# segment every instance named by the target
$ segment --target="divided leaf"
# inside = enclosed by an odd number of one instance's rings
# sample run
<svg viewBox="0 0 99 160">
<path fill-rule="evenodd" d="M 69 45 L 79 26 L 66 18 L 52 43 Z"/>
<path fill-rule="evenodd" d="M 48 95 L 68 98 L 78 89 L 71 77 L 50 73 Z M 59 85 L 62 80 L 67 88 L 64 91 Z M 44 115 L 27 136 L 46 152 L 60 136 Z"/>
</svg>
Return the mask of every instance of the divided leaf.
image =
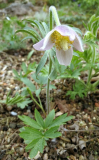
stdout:
<svg viewBox="0 0 99 160">
<path fill-rule="evenodd" d="M 30 140 L 30 141 L 34 140 L 38 138 L 42 138 L 43 135 L 42 134 L 38 129 L 36 129 L 29 127 L 24 127 L 24 131 L 19 134 L 24 140 Z"/>
<path fill-rule="evenodd" d="M 33 83 L 31 82 L 33 81 L 31 81 L 26 77 L 22 78 L 21 79 L 21 80 L 32 92 L 36 90 L 36 89 Z"/>
<path fill-rule="evenodd" d="M 23 115 L 22 116 L 18 116 L 25 124 L 37 129 L 41 129 L 41 126 L 34 120 L 27 116 Z"/>
</svg>

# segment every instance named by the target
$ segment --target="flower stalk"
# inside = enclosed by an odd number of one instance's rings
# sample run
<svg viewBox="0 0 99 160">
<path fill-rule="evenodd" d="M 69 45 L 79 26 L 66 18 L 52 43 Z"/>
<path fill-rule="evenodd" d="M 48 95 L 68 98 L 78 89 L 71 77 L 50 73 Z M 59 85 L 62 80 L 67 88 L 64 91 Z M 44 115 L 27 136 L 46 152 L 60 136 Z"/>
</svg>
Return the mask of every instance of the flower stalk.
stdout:
<svg viewBox="0 0 99 160">
<path fill-rule="evenodd" d="M 91 48 L 92 52 L 92 59 L 91 64 L 94 64 L 95 63 L 96 53 L 96 48 L 94 47 Z M 92 77 L 92 71 L 93 67 L 91 66 L 89 70 L 88 78 L 87 83 L 88 86 L 90 83 L 90 81 Z"/>
<path fill-rule="evenodd" d="M 58 26 L 58 25 L 61 25 L 60 21 L 59 21 L 59 18 L 56 9 L 54 6 L 52 6 L 49 8 L 49 12 L 50 12 L 50 18 L 52 18 L 51 13 L 53 15 L 56 25 Z M 51 24 L 52 20 L 50 19 L 50 24 Z M 51 28 L 49 29 L 52 30 Z M 50 26 L 50 27 L 52 27 Z"/>
</svg>

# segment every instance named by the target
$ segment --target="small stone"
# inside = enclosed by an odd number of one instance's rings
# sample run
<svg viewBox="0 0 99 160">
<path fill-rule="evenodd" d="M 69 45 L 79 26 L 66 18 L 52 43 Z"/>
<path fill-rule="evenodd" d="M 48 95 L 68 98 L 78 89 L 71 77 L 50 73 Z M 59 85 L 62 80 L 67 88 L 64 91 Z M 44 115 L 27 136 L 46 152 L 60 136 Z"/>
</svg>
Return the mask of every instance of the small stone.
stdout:
<svg viewBox="0 0 99 160">
<path fill-rule="evenodd" d="M 79 159 L 80 160 L 84 160 L 85 159 L 82 154 L 81 156 L 80 154 Z"/>
<path fill-rule="evenodd" d="M 11 113 L 11 115 L 16 116 L 17 116 L 17 113 L 13 111 L 9 113 Z"/>
<path fill-rule="evenodd" d="M 11 111 L 13 107 L 14 106 L 8 106 L 5 108 L 9 111 Z"/>
<path fill-rule="evenodd" d="M 24 148 L 20 147 L 19 150 L 19 154 L 22 155 L 23 155 L 24 151 Z"/>
<path fill-rule="evenodd" d="M 43 157 L 43 160 L 48 160 L 48 154 L 46 152 Z"/>
</svg>

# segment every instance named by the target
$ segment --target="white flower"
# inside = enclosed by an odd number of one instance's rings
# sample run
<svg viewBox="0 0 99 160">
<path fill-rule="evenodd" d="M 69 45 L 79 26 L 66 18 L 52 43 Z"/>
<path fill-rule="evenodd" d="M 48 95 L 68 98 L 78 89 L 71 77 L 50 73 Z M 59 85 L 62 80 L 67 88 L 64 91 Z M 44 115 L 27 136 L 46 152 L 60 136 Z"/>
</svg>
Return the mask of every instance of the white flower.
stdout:
<svg viewBox="0 0 99 160">
<path fill-rule="evenodd" d="M 70 64 L 73 54 L 73 50 L 72 46 L 73 46 L 78 50 L 82 52 L 83 52 L 83 49 L 82 44 L 80 38 L 74 30 L 70 27 L 66 25 L 61 25 L 56 27 L 47 34 L 44 39 L 43 39 L 37 43 L 33 45 L 34 48 L 39 51 L 43 51 L 51 49 L 55 44 L 56 50 L 56 55 L 58 60 L 61 65 L 65 65 L 66 66 Z"/>
</svg>

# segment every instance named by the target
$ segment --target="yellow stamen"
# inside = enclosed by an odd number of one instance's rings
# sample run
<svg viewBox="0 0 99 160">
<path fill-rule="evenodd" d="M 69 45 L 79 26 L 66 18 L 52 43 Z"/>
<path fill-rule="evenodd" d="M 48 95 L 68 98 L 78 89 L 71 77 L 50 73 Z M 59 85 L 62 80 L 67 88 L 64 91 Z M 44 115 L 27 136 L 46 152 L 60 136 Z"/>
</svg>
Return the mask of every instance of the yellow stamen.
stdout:
<svg viewBox="0 0 99 160">
<path fill-rule="evenodd" d="M 68 36 L 62 36 L 58 31 L 54 31 L 52 34 L 51 39 L 53 43 L 55 43 L 56 48 L 59 50 L 63 49 L 64 51 L 68 50 L 71 46 L 71 45 L 73 42 L 72 40 L 71 42 Z"/>
</svg>

